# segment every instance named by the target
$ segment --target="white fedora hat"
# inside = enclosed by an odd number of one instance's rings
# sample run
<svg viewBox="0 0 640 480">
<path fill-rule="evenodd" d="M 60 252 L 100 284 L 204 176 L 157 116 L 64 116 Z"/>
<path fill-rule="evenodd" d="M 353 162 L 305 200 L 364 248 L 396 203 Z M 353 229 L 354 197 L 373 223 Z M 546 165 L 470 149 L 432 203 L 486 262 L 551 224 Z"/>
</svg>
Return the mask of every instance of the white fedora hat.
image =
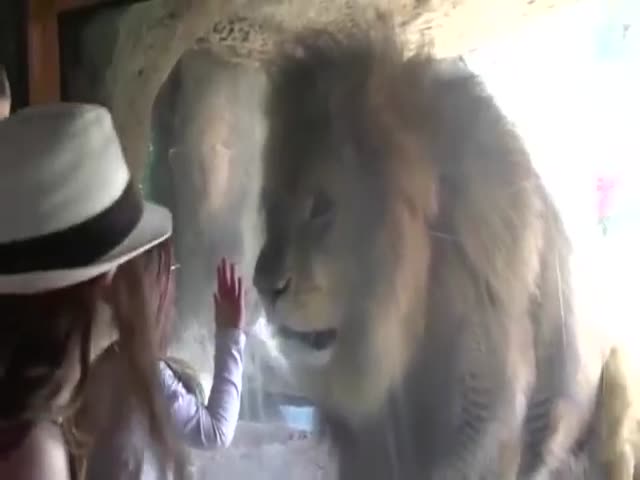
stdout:
<svg viewBox="0 0 640 480">
<path fill-rule="evenodd" d="M 165 239 L 172 233 L 171 213 L 166 209 L 142 200 L 137 188 L 132 182 L 109 112 L 101 106 L 72 103 L 60 103 L 24 109 L 0 123 L 0 294 L 27 294 L 47 291 L 73 285 L 105 273 Z"/>
</svg>

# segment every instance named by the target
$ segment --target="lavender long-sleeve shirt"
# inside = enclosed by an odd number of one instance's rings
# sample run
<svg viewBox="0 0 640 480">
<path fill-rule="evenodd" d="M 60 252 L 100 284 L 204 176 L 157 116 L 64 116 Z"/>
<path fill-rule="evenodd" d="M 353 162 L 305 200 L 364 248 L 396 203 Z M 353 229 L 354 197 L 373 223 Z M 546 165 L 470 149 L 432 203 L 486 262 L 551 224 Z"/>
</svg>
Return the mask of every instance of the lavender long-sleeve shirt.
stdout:
<svg viewBox="0 0 640 480">
<path fill-rule="evenodd" d="M 242 381 L 242 359 L 246 337 L 241 330 L 218 330 L 216 337 L 214 378 L 207 405 L 201 404 L 194 395 L 188 392 L 167 364 L 159 362 L 160 381 L 169 404 L 174 424 L 188 445 L 195 448 L 211 449 L 228 445 L 232 440 L 238 419 Z M 124 359 L 114 349 L 110 355 L 104 355 L 93 368 L 103 370 L 89 379 L 87 400 L 89 405 L 106 405 L 106 428 L 98 436 L 88 459 L 87 478 L 91 480 L 134 480 L 167 478 L 160 465 L 158 452 L 150 439 L 141 414 L 133 409 L 123 413 L 123 402 L 128 400 L 128 396 L 120 397 L 118 389 L 119 377 L 117 373 Z"/>
<path fill-rule="evenodd" d="M 160 363 L 161 384 L 170 408 L 173 421 L 179 433 L 191 448 L 208 449 L 228 446 L 233 439 L 239 415 L 242 380 L 243 351 L 246 339 L 245 335 L 240 329 L 225 329 L 217 332 L 215 350 L 214 377 L 207 405 L 200 403 L 196 397 L 187 390 L 164 361 Z"/>
</svg>

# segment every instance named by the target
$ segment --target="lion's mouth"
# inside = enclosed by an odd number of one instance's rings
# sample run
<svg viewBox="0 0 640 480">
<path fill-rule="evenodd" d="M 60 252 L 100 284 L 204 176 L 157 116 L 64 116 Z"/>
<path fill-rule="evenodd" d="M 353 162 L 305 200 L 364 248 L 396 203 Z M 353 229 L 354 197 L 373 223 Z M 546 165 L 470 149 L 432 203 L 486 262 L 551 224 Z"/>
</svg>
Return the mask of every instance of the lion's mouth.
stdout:
<svg viewBox="0 0 640 480">
<path fill-rule="evenodd" d="M 314 350 L 325 350 L 333 346 L 337 338 L 337 329 L 316 330 L 316 331 L 301 332 L 281 325 L 278 329 L 280 335 L 284 338 L 292 340 L 301 343 Z"/>
</svg>

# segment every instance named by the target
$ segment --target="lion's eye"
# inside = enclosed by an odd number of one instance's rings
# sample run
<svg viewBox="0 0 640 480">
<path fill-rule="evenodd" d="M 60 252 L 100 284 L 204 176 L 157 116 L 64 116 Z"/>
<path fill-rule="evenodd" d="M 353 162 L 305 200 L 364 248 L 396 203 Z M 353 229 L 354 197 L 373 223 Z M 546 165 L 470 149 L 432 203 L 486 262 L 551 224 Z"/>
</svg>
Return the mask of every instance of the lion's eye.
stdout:
<svg viewBox="0 0 640 480">
<path fill-rule="evenodd" d="M 333 214 L 334 210 L 334 204 L 327 194 L 323 192 L 318 192 L 313 197 L 309 211 L 309 220 L 314 221 L 327 219 Z"/>
</svg>

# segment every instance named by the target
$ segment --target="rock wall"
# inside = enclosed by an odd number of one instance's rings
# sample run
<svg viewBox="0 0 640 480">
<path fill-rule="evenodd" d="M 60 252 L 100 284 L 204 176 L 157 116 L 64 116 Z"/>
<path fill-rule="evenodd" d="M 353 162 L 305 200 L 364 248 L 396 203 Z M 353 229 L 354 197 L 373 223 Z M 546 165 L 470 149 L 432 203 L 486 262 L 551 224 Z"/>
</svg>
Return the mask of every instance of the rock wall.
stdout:
<svg viewBox="0 0 640 480">
<path fill-rule="evenodd" d="M 250 282 L 261 239 L 258 223 L 258 198 L 263 128 L 261 110 L 264 79 L 260 70 L 241 65 L 224 62 L 208 51 L 192 50 L 183 56 L 170 76 L 154 110 L 154 122 L 157 126 L 154 147 L 161 150 L 154 158 L 159 163 L 150 179 L 152 186 L 161 184 L 156 196 L 174 212 L 174 238 L 178 264 L 178 314 L 180 321 L 176 326 L 173 353 L 191 361 L 209 377 L 212 366 L 213 316 L 212 293 L 215 287 L 215 266 L 224 256 L 239 264 L 247 289 L 248 322 L 255 323 L 259 313 L 259 305 Z"/>
</svg>

